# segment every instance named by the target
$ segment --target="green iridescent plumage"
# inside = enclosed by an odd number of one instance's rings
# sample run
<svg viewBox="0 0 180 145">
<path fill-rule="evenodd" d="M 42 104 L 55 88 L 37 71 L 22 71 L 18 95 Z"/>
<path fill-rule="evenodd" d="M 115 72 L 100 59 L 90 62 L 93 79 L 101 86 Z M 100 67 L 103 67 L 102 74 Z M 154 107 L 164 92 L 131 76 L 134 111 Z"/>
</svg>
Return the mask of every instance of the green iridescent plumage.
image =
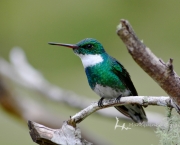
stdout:
<svg viewBox="0 0 180 145">
<path fill-rule="evenodd" d="M 104 61 L 103 62 L 98 64 L 94 66 L 85 68 L 85 70 L 88 80 L 89 84 L 93 90 L 96 84 L 100 84 L 105 87 L 107 84 L 113 88 L 115 89 L 119 89 L 123 91 L 126 89 L 123 83 L 115 73 L 118 73 L 118 71 L 122 71 L 122 68 L 117 66 L 111 57 L 106 54 L 108 53 L 104 53 L 103 56 L 102 55 Z"/>
</svg>

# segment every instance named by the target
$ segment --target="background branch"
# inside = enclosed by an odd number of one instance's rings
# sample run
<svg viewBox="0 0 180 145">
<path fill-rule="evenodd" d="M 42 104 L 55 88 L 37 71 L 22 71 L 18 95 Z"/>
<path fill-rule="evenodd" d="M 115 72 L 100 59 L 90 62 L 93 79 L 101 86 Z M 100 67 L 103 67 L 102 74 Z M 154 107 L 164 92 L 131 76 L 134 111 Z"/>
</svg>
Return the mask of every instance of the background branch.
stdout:
<svg viewBox="0 0 180 145">
<path fill-rule="evenodd" d="M 0 74 L 1 74 L 3 78 L 7 78 L 11 81 L 25 88 L 34 92 L 38 92 L 41 96 L 42 97 L 49 99 L 49 100 L 61 103 L 65 103 L 71 107 L 73 108 L 74 107 L 82 110 L 90 104 L 95 101 L 93 100 L 88 99 L 88 97 L 78 95 L 71 91 L 67 90 L 65 90 L 47 81 L 45 77 L 29 63 L 24 52 L 21 48 L 17 47 L 14 47 L 10 53 L 10 63 L 5 60 L 2 58 L 0 58 Z M 125 116 L 121 114 L 113 108 L 107 108 L 109 109 L 104 109 L 97 112 L 99 114 L 104 116 L 109 117 L 115 118 L 115 116 L 119 116 L 117 117 L 127 120 L 131 120 Z M 45 123 L 45 120 L 47 121 L 47 119 L 44 119 L 35 114 L 33 115 L 34 114 L 28 116 L 34 119 L 30 119 L 38 122 L 51 127 L 57 127 L 57 122 L 53 121 L 53 117 L 49 117 L 48 122 L 50 123 Z M 157 124 L 161 121 L 162 115 L 158 113 L 154 112 L 146 111 L 148 118 L 149 123 L 152 123 Z M 37 106 L 40 104 L 38 104 L 32 100 L 31 101 L 29 100 L 25 101 L 25 97 L 23 97 L 23 100 L 28 103 L 29 102 L 33 102 L 31 103 L 35 105 L 33 106 Z M 44 116 L 43 114 L 47 111 L 42 111 L 42 115 L 40 116 Z M 23 111 L 19 112 L 24 115 L 24 114 L 28 114 L 27 113 L 23 113 Z M 21 106 L 21 102 L 20 102 L 16 104 Z M 9 104 L 14 102 L 13 101 L 9 101 Z M 13 98 L 17 98 L 17 94 L 16 96 L 13 96 Z M 20 109 L 23 110 L 31 110 L 29 109 Z M 20 108 L 17 106 L 13 108 Z M 25 105 L 24 105 L 24 107 L 29 107 Z M 46 110 L 44 109 L 39 109 L 42 110 Z M 154 119 L 155 117 L 156 115 L 156 119 Z M 33 113 L 33 111 L 30 112 Z M 36 115 L 37 118 L 35 118 Z M 25 120 L 27 119 L 26 117 Z"/>
<path fill-rule="evenodd" d="M 24 121 L 25 122 L 27 122 L 27 120 L 32 120 L 39 123 L 52 128 L 59 128 L 62 126 L 65 119 L 64 117 L 63 119 L 63 115 L 56 114 L 48 109 L 48 108 L 39 103 L 34 100 L 29 98 L 23 94 L 24 95 L 11 91 L 13 90 L 9 88 L 7 83 L 4 78 L 0 75 L 0 104 L 1 106 L 8 114 L 20 119 Z M 94 135 L 90 133 L 90 132 L 83 128 L 81 128 L 82 133 L 83 131 L 82 137 L 85 138 L 94 144 L 106 144 L 104 140 L 99 139 L 100 137 Z M 45 130 L 46 133 L 49 130 Z M 42 132 L 41 132 L 42 134 L 44 133 Z M 47 136 L 49 135 L 47 134 L 46 134 Z M 48 141 L 45 142 L 48 143 Z M 38 139 L 37 142 L 39 141 Z"/>
</svg>

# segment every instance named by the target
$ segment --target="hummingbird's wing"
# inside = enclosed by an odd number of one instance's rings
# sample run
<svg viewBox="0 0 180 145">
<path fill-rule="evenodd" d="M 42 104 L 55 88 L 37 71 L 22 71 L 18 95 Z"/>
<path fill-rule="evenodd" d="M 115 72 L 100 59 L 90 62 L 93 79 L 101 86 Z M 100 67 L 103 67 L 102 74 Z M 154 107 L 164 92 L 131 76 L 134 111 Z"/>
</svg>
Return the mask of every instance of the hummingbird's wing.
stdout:
<svg viewBox="0 0 180 145">
<path fill-rule="evenodd" d="M 138 96 L 138 94 L 132 82 L 129 74 L 123 66 L 123 65 L 118 62 L 115 58 L 111 57 L 110 57 L 112 64 L 111 63 L 113 73 L 115 73 L 123 84 L 124 85 L 126 86 L 126 90 L 127 88 L 131 93 L 130 95 L 134 96 Z M 142 106 L 141 105 L 133 104 L 127 104 L 129 105 L 116 106 L 115 108 L 123 114 L 128 117 L 129 117 L 134 121 L 138 123 L 140 122 L 147 121 L 146 115 L 144 110 Z"/>
<path fill-rule="evenodd" d="M 118 62 L 115 58 L 111 57 L 112 61 L 111 61 L 112 63 L 113 73 L 115 73 L 126 87 L 127 89 L 131 91 L 131 95 L 134 96 L 138 96 L 138 94 L 132 82 L 129 74 L 126 70 L 121 63 Z"/>
</svg>

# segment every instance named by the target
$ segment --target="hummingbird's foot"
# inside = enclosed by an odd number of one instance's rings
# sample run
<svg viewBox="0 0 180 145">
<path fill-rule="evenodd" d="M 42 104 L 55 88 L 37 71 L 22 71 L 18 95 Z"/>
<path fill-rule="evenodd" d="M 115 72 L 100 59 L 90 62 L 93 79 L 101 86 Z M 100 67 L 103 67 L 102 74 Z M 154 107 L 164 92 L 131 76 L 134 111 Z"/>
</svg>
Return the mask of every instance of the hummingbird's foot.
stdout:
<svg viewBox="0 0 180 145">
<path fill-rule="evenodd" d="M 120 100 L 122 96 L 122 95 L 123 94 L 119 95 L 116 99 L 117 104 Z"/>
<path fill-rule="evenodd" d="M 103 96 L 98 102 L 98 106 L 101 107 L 103 107 L 103 103 L 102 102 L 104 98 Z"/>
</svg>

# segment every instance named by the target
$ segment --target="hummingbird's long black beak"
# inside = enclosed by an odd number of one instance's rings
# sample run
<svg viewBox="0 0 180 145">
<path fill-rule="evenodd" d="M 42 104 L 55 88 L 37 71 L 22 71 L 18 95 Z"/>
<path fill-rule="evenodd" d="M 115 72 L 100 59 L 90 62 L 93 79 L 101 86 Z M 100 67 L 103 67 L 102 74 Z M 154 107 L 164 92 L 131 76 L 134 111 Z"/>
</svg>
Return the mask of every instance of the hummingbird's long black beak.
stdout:
<svg viewBox="0 0 180 145">
<path fill-rule="evenodd" d="M 55 45 L 62 46 L 72 48 L 78 48 L 78 46 L 74 44 L 70 44 L 58 43 L 53 42 L 49 42 L 47 43 L 51 45 Z"/>
</svg>

